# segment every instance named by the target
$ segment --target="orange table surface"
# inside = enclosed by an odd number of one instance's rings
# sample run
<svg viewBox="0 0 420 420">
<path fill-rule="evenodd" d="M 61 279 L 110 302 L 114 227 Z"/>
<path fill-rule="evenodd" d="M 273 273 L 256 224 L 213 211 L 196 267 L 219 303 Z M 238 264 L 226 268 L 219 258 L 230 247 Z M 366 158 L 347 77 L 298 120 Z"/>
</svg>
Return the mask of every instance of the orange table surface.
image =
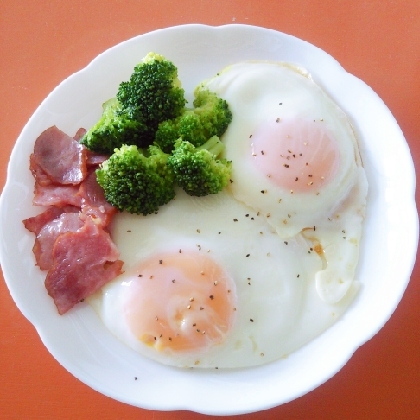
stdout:
<svg viewBox="0 0 420 420">
<path fill-rule="evenodd" d="M 100 1 L 2 0 L 0 6 L 0 94 L 2 106 L 1 121 L 0 186 L 5 184 L 7 163 L 15 141 L 28 119 L 48 93 L 65 78 L 84 67 L 101 52 L 119 42 L 155 29 L 187 23 L 218 25 L 237 23 L 255 25 L 278 30 L 311 42 L 335 57 L 346 70 L 363 80 L 379 94 L 396 118 L 407 140 L 416 165 L 420 159 L 420 2 L 416 0 L 329 0 L 321 1 L 299 0 L 190 0 L 186 1 L 160 0 L 104 0 Z M 308 394 L 289 403 L 266 411 L 240 416 L 245 419 L 420 419 L 420 269 L 417 265 L 401 302 L 392 317 L 375 337 L 360 348 L 341 371 L 323 385 Z M 34 328 L 17 309 L 2 278 L 0 284 L 0 419 L 203 419 L 208 416 L 190 412 L 163 412 L 142 410 L 105 397 L 77 380 L 55 361 L 43 345 Z"/>
</svg>

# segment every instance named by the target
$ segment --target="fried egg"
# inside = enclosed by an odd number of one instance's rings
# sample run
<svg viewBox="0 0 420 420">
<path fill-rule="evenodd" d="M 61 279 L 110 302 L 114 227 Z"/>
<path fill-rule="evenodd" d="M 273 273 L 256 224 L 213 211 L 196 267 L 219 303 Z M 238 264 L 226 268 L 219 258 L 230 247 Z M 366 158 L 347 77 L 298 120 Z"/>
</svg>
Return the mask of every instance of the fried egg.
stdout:
<svg viewBox="0 0 420 420">
<path fill-rule="evenodd" d="M 318 219 L 324 219 L 334 212 L 358 180 L 358 173 L 361 163 L 353 130 L 345 114 L 312 79 L 305 70 L 286 63 L 256 62 L 238 63 L 227 68 L 212 79 L 203 84 L 227 101 L 233 114 L 233 120 L 223 139 L 226 146 L 226 159 L 234 161 L 231 188 L 234 196 L 263 214 L 269 223 L 274 226 L 281 237 L 293 236 Z"/>
<path fill-rule="evenodd" d="M 309 252 L 311 242 L 300 234 L 289 240 L 281 240 L 276 232 L 261 215 L 233 198 L 228 190 L 208 197 L 193 198 L 179 190 L 175 199 L 156 214 L 145 216 L 122 214 L 116 219 L 112 234 L 125 262 L 125 273 L 107 285 L 90 299 L 105 325 L 114 335 L 141 354 L 164 364 L 181 367 L 212 368 L 233 368 L 259 365 L 284 357 L 325 330 L 345 311 L 358 287 L 356 282 L 346 298 L 335 304 L 325 303 L 317 294 L 314 276 L 322 267 L 322 262 L 316 252 Z"/>
</svg>

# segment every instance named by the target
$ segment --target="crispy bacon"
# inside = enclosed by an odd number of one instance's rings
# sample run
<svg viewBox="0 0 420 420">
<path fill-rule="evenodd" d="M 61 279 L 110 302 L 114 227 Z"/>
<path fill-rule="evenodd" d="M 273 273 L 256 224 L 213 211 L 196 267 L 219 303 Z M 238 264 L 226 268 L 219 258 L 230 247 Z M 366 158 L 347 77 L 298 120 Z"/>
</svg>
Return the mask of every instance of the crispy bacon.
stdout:
<svg viewBox="0 0 420 420">
<path fill-rule="evenodd" d="M 37 215 L 24 220 L 23 219 L 23 223 L 26 229 L 38 235 L 40 231 L 44 225 L 60 216 L 64 212 L 68 212 L 79 213 L 79 208 L 70 206 L 61 208 L 53 206 L 48 208 L 44 212 Z"/>
<path fill-rule="evenodd" d="M 91 218 L 87 218 L 84 226 L 75 232 L 67 232 L 59 235 L 54 244 L 52 256 L 53 262 L 45 281 L 45 285 L 60 314 L 64 314 L 76 304 L 99 289 L 122 272 L 123 261 L 118 260 L 119 254 L 117 247 L 112 241 L 109 234 L 93 222 Z"/>
<path fill-rule="evenodd" d="M 36 216 L 23 220 L 24 227 L 36 235 L 33 250 L 37 265 L 43 270 L 49 270 L 44 284 L 53 298 L 60 314 L 64 314 L 78 302 L 93 293 L 122 272 L 123 261 L 118 260 L 119 253 L 108 232 L 107 228 L 117 210 L 106 201 L 103 192 L 96 179 L 95 168 L 108 157 L 86 151 L 88 150 L 77 141 L 85 134 L 85 129 L 79 129 L 73 139 L 54 126 L 44 131 L 36 140 L 33 153 L 30 157 L 30 169 L 35 179 L 33 204 L 48 207 L 44 212 Z"/>
<path fill-rule="evenodd" d="M 33 201 L 33 205 L 40 206 L 54 206 L 61 207 L 70 205 L 81 207 L 81 199 L 79 195 L 79 186 L 67 185 L 41 185 L 35 182 L 34 196 Z"/>
<path fill-rule="evenodd" d="M 77 185 L 86 177 L 86 148 L 80 144 L 75 140 L 60 130 L 55 125 L 42 132 L 35 142 L 34 151 L 30 158 L 30 168 L 36 180 L 44 186 L 48 179 L 51 183 L 65 185 Z"/>
<path fill-rule="evenodd" d="M 80 184 L 79 194 L 81 201 L 81 217 L 82 219 L 90 215 L 95 221 L 103 226 L 107 226 L 111 221 L 113 216 L 117 213 L 117 209 L 106 201 L 103 190 L 98 184 L 95 171 L 91 171 L 84 181 Z"/>
<path fill-rule="evenodd" d="M 51 268 L 53 260 L 52 255 L 53 248 L 56 240 L 60 235 L 66 232 L 72 232 L 76 231 L 83 226 L 83 222 L 80 218 L 78 213 L 62 213 L 59 217 L 52 220 L 44 225 L 35 238 L 35 242 L 33 250 L 37 264 L 41 270 L 48 270 Z"/>
<path fill-rule="evenodd" d="M 89 150 L 87 150 L 87 158 L 86 163 L 88 168 L 91 167 L 96 167 L 100 165 L 102 163 L 109 158 L 109 155 L 98 154 Z"/>
<path fill-rule="evenodd" d="M 84 136 L 85 135 L 87 130 L 84 128 L 79 128 L 73 137 L 76 141 L 80 141 Z"/>
</svg>

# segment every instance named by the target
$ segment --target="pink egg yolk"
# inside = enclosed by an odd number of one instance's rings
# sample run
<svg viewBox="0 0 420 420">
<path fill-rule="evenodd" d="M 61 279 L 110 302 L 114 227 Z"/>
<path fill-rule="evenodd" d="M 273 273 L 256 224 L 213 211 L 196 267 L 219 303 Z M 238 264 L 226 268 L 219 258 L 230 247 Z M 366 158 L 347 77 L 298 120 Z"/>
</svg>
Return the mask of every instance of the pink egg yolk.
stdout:
<svg viewBox="0 0 420 420">
<path fill-rule="evenodd" d="M 203 351 L 214 345 L 222 343 L 232 326 L 236 309 L 236 296 L 235 285 L 231 278 L 208 256 L 196 251 L 190 252 L 180 250 L 173 253 L 166 253 L 150 259 L 142 263 L 137 269 L 138 273 L 136 279 L 130 283 L 130 296 L 125 308 L 125 316 L 130 329 L 139 341 L 160 351 L 168 350 L 175 352 L 196 352 Z"/>
<path fill-rule="evenodd" d="M 330 182 L 337 172 L 340 161 L 339 149 L 336 141 L 327 130 L 323 121 L 305 120 L 284 120 L 278 119 L 268 121 L 259 127 L 250 138 L 252 157 L 259 170 L 276 185 L 291 192 L 303 193 L 318 192 L 321 187 Z"/>
</svg>

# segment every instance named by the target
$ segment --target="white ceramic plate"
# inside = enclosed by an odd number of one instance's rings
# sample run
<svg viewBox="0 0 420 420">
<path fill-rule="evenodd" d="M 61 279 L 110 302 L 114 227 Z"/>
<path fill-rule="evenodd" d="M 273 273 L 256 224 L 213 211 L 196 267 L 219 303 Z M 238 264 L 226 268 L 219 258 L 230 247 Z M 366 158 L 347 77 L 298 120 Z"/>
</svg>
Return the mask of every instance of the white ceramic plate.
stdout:
<svg viewBox="0 0 420 420">
<path fill-rule="evenodd" d="M 119 44 L 97 57 L 89 66 L 65 80 L 46 98 L 28 122 L 17 141 L 11 157 L 7 181 L 0 203 L 1 227 L 0 240 L 2 269 L 12 296 L 20 310 L 36 328 L 42 340 L 52 354 L 69 372 L 94 389 L 115 399 L 143 408 L 165 410 L 186 409 L 209 414 L 237 414 L 266 409 L 294 399 L 314 389 L 335 374 L 348 360 L 356 349 L 374 335 L 390 317 L 400 300 L 409 280 L 415 258 L 418 236 L 418 219 L 414 200 L 415 178 L 413 164 L 407 144 L 393 116 L 377 95 L 364 83 L 344 70 L 332 57 L 307 42 L 272 30 L 243 25 L 211 26 L 187 25 L 155 31 Z M 155 51 L 174 61 L 179 69 L 179 76 L 188 94 L 203 79 L 210 77 L 227 65 L 246 59 L 261 59 L 290 61 L 306 68 L 314 78 L 346 112 L 358 135 L 369 184 L 367 216 L 358 275 L 362 288 L 355 302 L 336 324 L 319 337 L 286 359 L 258 368 L 230 371 L 211 371 L 184 370 L 163 366 L 143 358 L 115 339 L 103 326 L 92 309 L 86 303 L 64 316 L 59 316 L 43 285 L 45 275 L 35 267 L 32 249 L 34 238 L 22 225 L 22 220 L 41 211 L 31 205 L 33 180 L 28 168 L 28 161 L 35 139 L 44 129 L 54 125 L 71 135 L 80 127 L 90 127 L 100 115 L 102 102 L 115 95 L 119 82 L 128 79 L 134 66 L 150 51 Z"/>
</svg>

